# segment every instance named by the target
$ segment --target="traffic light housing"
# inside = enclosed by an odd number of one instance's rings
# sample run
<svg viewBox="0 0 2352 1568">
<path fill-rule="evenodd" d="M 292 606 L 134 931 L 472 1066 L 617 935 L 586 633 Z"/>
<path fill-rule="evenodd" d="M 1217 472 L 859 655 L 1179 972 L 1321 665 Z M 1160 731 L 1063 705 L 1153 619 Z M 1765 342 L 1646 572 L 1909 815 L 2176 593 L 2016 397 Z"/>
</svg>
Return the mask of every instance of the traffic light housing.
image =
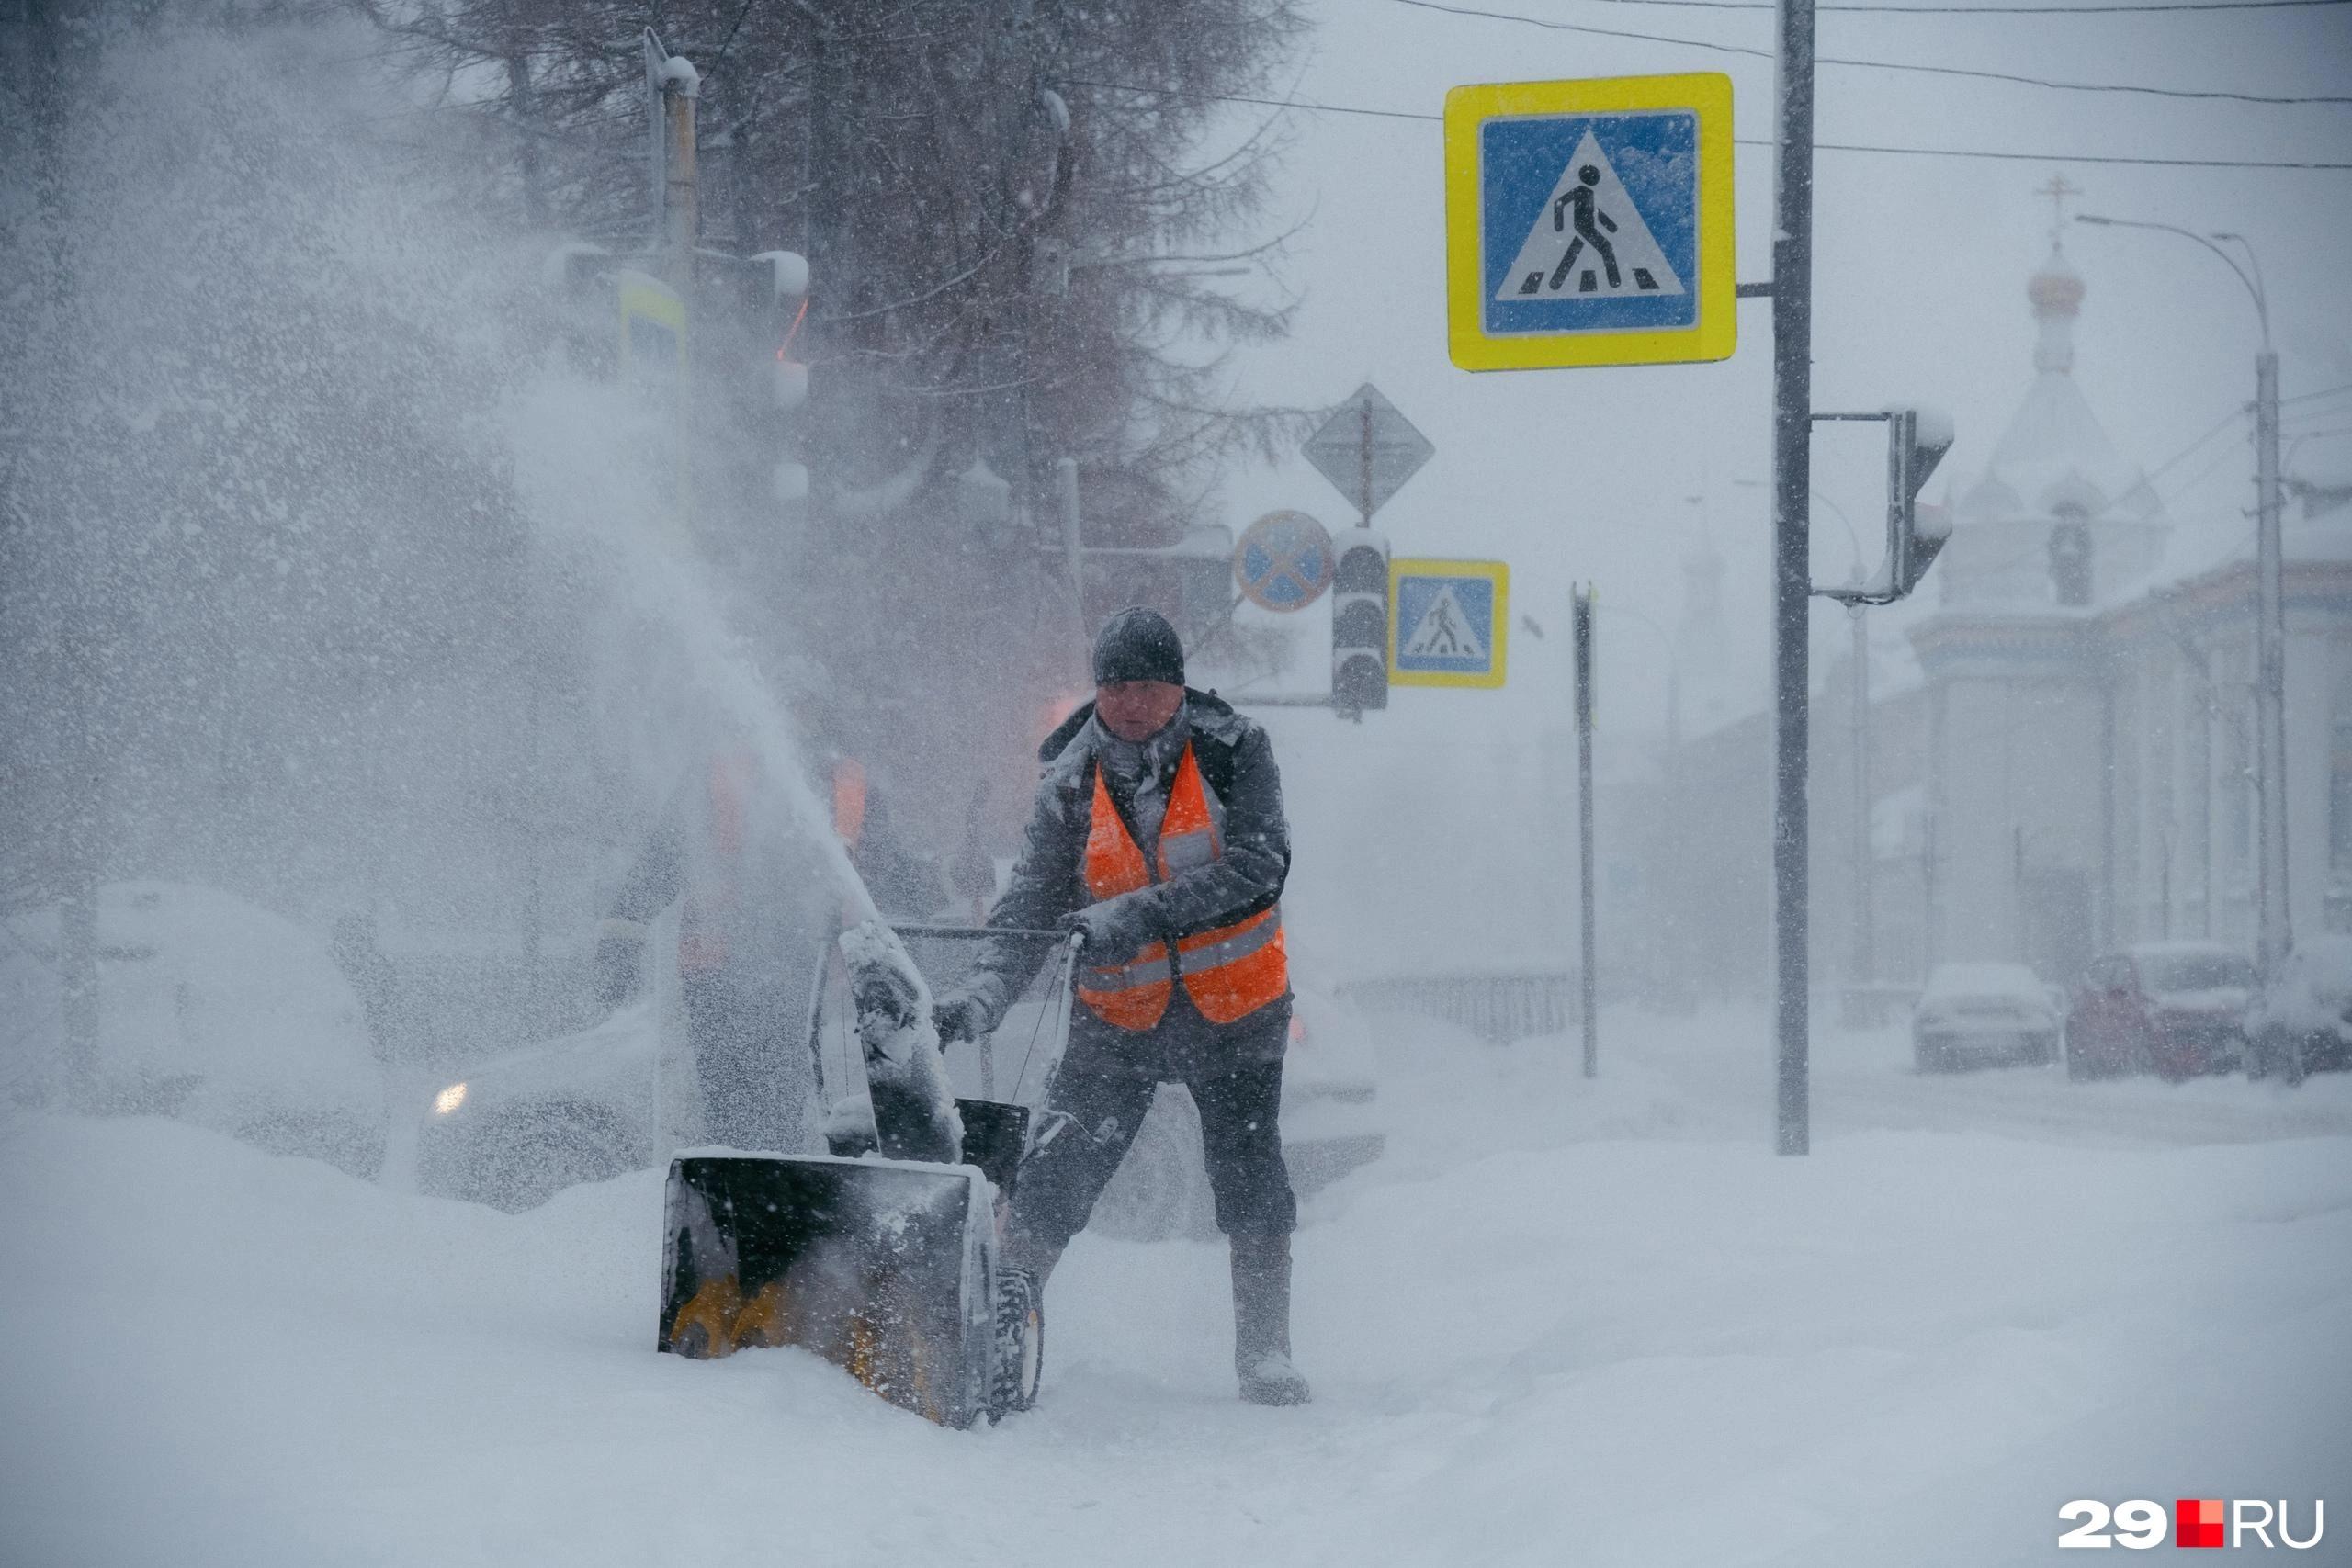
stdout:
<svg viewBox="0 0 2352 1568">
<path fill-rule="evenodd" d="M 1356 714 L 1386 707 L 1388 695 L 1389 563 L 1385 538 L 1367 528 L 1347 529 L 1339 541 L 1332 586 L 1332 706 L 1340 713 Z"/>
<path fill-rule="evenodd" d="M 750 260 L 765 267 L 768 296 L 781 335 L 771 369 L 773 403 L 784 419 L 782 448 L 771 474 L 773 498 L 783 507 L 805 502 L 809 491 L 809 472 L 800 455 L 800 411 L 808 397 L 808 368 L 798 355 L 797 341 L 808 306 L 809 271 L 806 259 L 797 253 L 779 250 L 757 254 Z"/>
<path fill-rule="evenodd" d="M 1950 536 L 1950 517 L 1943 508 L 1921 508 L 1917 496 L 1955 440 L 1951 420 L 1939 412 L 1907 408 L 1889 412 L 1889 543 L 1890 600 L 1905 596 L 1915 589 Z"/>
<path fill-rule="evenodd" d="M 1815 590 L 1820 594 L 1849 604 L 1890 604 L 1908 595 L 1917 585 L 1951 536 L 1950 515 L 1946 508 L 1919 503 L 1917 495 L 1954 442 L 1954 427 L 1949 416 L 1934 409 L 1893 408 L 1882 415 L 1844 414 L 1815 416 L 1850 420 L 1883 417 L 1888 426 L 1887 553 L 1884 570 L 1867 585 Z"/>
</svg>

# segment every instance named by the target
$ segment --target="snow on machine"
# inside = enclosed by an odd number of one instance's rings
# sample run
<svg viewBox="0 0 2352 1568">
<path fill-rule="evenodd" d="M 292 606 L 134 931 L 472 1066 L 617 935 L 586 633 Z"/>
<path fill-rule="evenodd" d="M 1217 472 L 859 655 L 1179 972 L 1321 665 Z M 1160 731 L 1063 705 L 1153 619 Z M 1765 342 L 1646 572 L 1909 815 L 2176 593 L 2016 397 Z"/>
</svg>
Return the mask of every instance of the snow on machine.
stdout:
<svg viewBox="0 0 2352 1568">
<path fill-rule="evenodd" d="M 832 955 L 831 991 L 846 993 L 853 1027 L 839 1031 L 844 1049 L 828 1053 L 822 986 L 810 1028 L 828 1154 L 786 1156 L 713 1153 L 675 1157 L 668 1178 L 659 1349 L 704 1359 L 754 1347 L 797 1345 L 832 1360 L 888 1401 L 957 1428 L 1030 1407 L 1042 1365 L 1043 1321 L 1034 1280 L 998 1262 L 998 1226 L 1023 1148 L 1029 1114 L 1021 1104 L 954 1097 L 932 1016 L 931 993 L 898 932 L 876 920 L 843 932 Z M 1007 933 L 1051 942 L 1053 933 Z"/>
</svg>

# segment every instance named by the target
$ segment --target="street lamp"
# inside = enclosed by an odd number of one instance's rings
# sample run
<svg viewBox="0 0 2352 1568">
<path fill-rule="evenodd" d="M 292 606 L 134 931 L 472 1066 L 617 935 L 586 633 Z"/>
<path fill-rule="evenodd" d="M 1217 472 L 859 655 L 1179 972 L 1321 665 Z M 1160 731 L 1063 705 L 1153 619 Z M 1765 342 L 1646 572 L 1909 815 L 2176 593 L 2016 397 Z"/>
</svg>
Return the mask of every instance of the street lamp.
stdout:
<svg viewBox="0 0 2352 1568">
<path fill-rule="evenodd" d="M 2292 945 L 2288 886 L 2284 724 L 2284 634 L 2282 584 L 2280 425 L 2278 357 L 2272 344 L 2266 291 L 2256 254 L 2245 236 L 2225 231 L 2204 235 L 2175 225 L 2084 214 L 2075 220 L 2086 224 L 2163 231 L 2189 239 L 2219 256 L 2246 288 L 2256 310 L 2262 340 L 2256 359 L 2257 548 L 2257 766 L 2260 799 L 2258 949 L 2264 973 L 2270 974 Z M 2245 265 L 2217 242 L 2230 242 L 2244 250 Z"/>
</svg>

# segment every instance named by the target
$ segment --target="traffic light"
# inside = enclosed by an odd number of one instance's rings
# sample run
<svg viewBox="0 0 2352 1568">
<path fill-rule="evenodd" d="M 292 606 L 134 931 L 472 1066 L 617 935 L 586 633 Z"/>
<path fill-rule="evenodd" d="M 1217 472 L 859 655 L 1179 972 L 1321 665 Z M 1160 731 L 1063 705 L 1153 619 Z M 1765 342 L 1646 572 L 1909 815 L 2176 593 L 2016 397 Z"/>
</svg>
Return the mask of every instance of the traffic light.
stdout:
<svg viewBox="0 0 2352 1568">
<path fill-rule="evenodd" d="M 1340 537 L 1332 584 L 1333 625 L 1332 706 L 1340 713 L 1355 714 L 1386 707 L 1388 689 L 1388 553 L 1385 537 L 1364 527 L 1348 529 Z"/>
<path fill-rule="evenodd" d="M 1889 433 L 1886 567 L 1869 584 L 1814 590 L 1815 593 L 1849 604 L 1891 604 L 1914 591 L 1951 536 L 1951 519 L 1945 508 L 1919 503 L 1918 493 L 1953 443 L 1955 431 L 1948 415 L 1933 409 L 1893 408 L 1881 414 L 1850 413 L 1815 414 L 1815 419 L 1885 420 Z"/>
<path fill-rule="evenodd" d="M 1939 411 L 1906 408 L 1889 412 L 1889 601 L 1905 596 L 1917 586 L 1950 536 L 1950 516 L 1940 508 L 1921 509 L 1917 496 L 1955 439 L 1951 421 Z"/>
<path fill-rule="evenodd" d="M 805 501 L 809 490 L 809 473 L 799 454 L 799 412 L 808 396 L 808 367 L 797 356 L 797 341 L 807 316 L 810 270 L 805 258 L 793 251 L 774 251 L 757 254 L 752 260 L 767 267 L 772 302 L 782 334 L 772 366 L 774 404 L 785 420 L 785 439 L 771 478 L 775 501 L 790 507 Z"/>
</svg>

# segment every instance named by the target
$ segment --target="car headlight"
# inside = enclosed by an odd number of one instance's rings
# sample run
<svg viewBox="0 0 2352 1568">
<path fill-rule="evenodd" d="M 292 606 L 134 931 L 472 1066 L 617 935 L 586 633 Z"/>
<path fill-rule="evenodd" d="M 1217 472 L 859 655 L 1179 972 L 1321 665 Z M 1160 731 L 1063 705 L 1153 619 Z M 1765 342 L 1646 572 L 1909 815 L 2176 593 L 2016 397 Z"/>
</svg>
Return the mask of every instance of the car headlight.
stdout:
<svg viewBox="0 0 2352 1568">
<path fill-rule="evenodd" d="M 454 1113 L 464 1105 L 468 1093 L 468 1084 L 461 1081 L 443 1089 L 433 1099 L 434 1114 L 445 1116 Z"/>
</svg>

